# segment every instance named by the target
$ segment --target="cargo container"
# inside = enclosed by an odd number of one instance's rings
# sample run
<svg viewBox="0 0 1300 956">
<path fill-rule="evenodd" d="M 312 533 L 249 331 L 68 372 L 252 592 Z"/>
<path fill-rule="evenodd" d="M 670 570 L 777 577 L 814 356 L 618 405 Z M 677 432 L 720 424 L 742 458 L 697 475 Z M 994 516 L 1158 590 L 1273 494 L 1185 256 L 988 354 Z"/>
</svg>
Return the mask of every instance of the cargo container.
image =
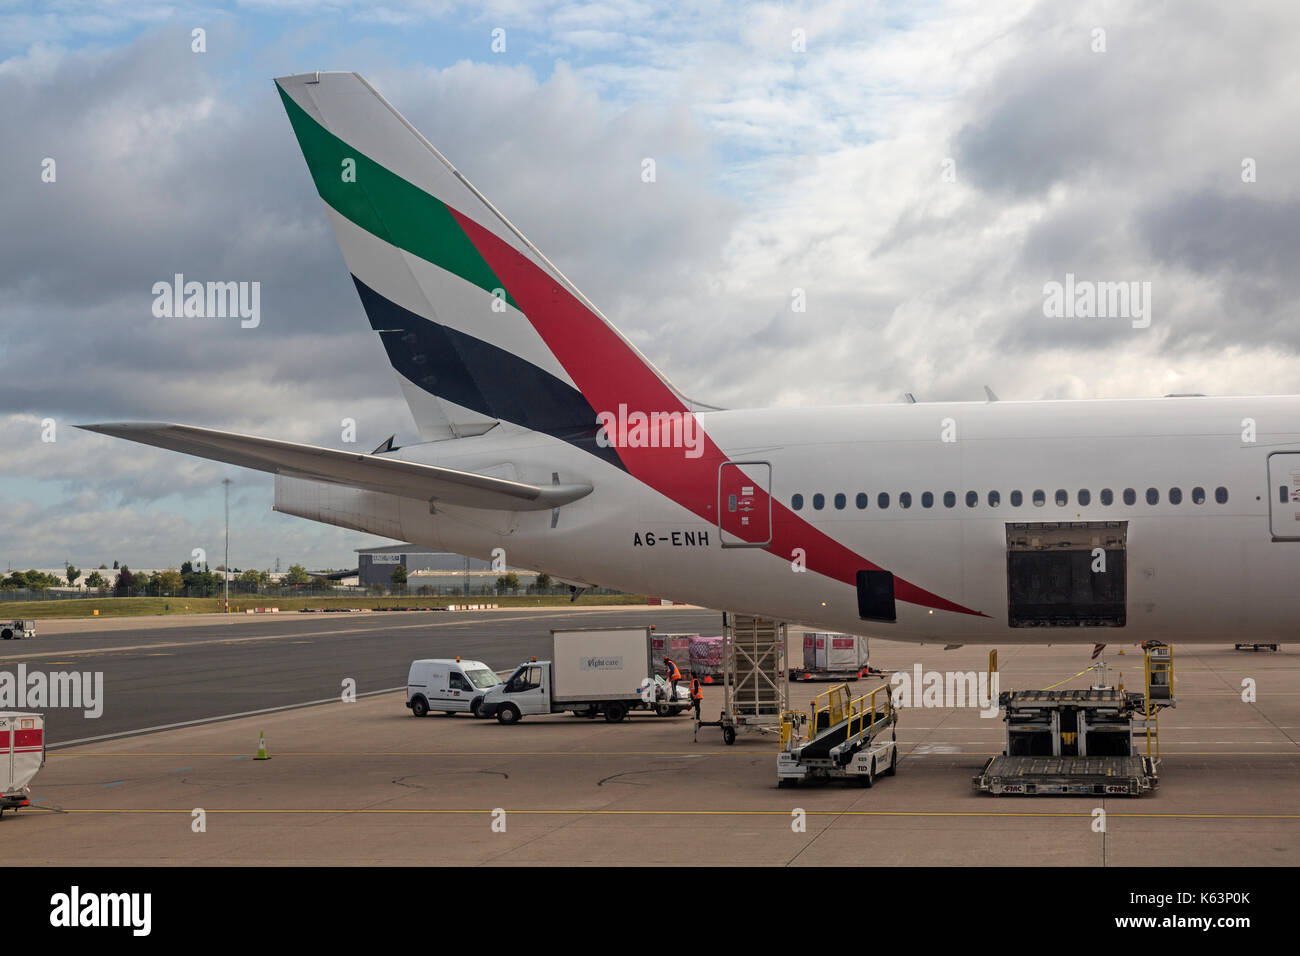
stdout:
<svg viewBox="0 0 1300 956">
<path fill-rule="evenodd" d="M 44 716 L 37 713 L 2 711 L 0 715 L 0 817 L 6 809 L 17 809 L 29 805 L 30 783 L 45 761 Z"/>
<path fill-rule="evenodd" d="M 869 664 L 869 643 L 866 637 L 824 632 L 806 632 L 803 636 L 803 668 L 791 670 L 791 678 L 795 680 L 824 679 L 855 679 L 861 676 Z"/>
</svg>

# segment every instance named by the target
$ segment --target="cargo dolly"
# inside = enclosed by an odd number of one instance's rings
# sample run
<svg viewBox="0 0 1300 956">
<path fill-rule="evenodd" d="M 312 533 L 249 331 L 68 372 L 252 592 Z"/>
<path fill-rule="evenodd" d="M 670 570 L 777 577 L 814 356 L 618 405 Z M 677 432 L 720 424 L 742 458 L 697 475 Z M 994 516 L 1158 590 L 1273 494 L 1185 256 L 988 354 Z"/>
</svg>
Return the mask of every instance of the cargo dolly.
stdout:
<svg viewBox="0 0 1300 956">
<path fill-rule="evenodd" d="M 877 775 L 894 776 L 898 761 L 896 738 L 897 715 L 889 684 L 884 684 L 867 693 L 854 698 L 846 684 L 839 684 L 814 697 L 808 712 L 788 712 L 782 715 L 781 748 L 777 762 L 778 787 L 789 787 L 809 779 L 853 779 L 861 786 L 872 787 Z"/>
<path fill-rule="evenodd" d="M 1006 727 L 1006 744 L 1004 754 L 990 758 L 971 782 L 977 791 L 999 795 L 1142 795 L 1158 788 L 1159 747 L 1158 716 L 1160 709 L 1174 706 L 1172 648 L 1153 642 L 1145 645 L 1145 693 L 1126 692 L 1122 686 L 1067 690 L 1054 689 L 1007 691 L 998 695 Z M 1146 736 L 1146 754 L 1140 753 L 1134 737 Z"/>
</svg>

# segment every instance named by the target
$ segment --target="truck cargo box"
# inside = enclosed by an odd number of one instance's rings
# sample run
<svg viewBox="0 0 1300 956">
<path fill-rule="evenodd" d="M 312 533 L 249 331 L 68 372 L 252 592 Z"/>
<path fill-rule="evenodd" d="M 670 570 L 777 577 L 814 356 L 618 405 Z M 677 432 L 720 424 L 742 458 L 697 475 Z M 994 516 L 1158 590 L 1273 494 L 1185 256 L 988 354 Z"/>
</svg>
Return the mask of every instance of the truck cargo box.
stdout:
<svg viewBox="0 0 1300 956">
<path fill-rule="evenodd" d="M 639 698 L 643 681 L 653 681 L 650 627 L 634 628 L 603 628 L 552 631 L 552 697 L 554 701 L 600 701 Z"/>
</svg>

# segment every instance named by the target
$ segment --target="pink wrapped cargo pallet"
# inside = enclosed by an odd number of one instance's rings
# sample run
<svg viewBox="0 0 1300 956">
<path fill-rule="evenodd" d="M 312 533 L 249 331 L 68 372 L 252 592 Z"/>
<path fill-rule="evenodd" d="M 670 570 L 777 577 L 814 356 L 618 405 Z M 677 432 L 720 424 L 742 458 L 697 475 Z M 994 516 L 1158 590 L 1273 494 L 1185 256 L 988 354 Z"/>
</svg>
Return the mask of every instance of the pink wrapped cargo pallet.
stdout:
<svg viewBox="0 0 1300 956">
<path fill-rule="evenodd" d="M 710 677 L 716 680 L 723 676 L 723 664 L 724 648 L 722 636 L 701 636 L 690 638 L 689 656 L 690 668 L 693 675 L 700 678 Z"/>
</svg>

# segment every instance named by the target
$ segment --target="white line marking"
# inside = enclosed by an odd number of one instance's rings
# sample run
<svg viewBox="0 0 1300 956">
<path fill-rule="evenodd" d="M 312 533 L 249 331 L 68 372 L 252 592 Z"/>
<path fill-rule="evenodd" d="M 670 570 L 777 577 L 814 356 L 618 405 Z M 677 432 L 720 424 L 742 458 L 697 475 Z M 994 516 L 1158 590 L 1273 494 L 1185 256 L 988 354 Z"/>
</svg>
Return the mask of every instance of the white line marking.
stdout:
<svg viewBox="0 0 1300 956">
<path fill-rule="evenodd" d="M 321 704 L 342 702 L 340 696 L 325 699 L 197 719 L 77 739 L 47 745 L 47 749 L 54 749 L 87 743 L 172 729 L 294 709 Z M 388 693 L 407 689 L 403 686 L 357 694 L 358 698 Z"/>
</svg>

